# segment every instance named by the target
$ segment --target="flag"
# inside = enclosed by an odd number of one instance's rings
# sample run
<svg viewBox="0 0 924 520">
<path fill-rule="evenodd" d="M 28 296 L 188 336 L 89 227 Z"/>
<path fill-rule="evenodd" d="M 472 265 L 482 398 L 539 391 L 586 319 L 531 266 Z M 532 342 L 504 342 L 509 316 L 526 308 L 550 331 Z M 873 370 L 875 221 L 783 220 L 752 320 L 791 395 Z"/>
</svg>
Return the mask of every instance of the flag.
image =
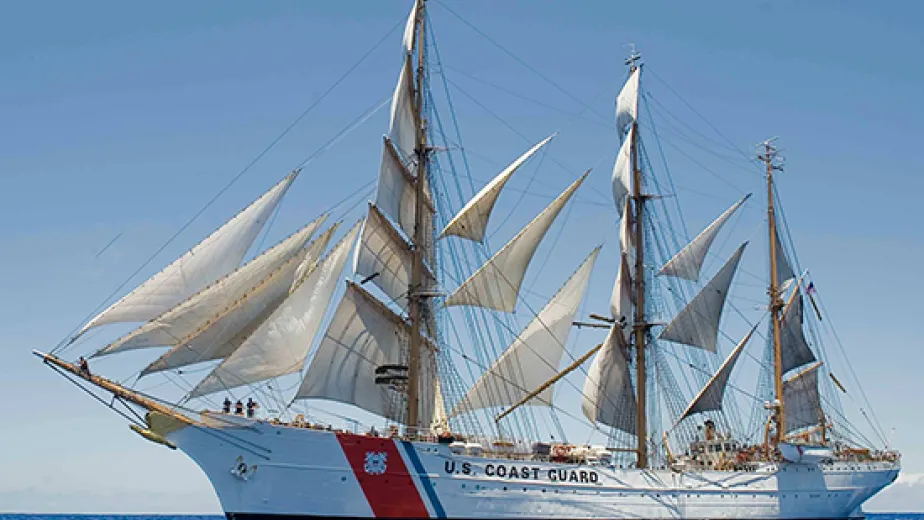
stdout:
<svg viewBox="0 0 924 520">
<path fill-rule="evenodd" d="M 815 287 L 813 282 L 810 282 L 807 287 L 805 292 L 809 295 L 815 295 L 817 291 Z"/>
<path fill-rule="evenodd" d="M 805 291 L 808 296 L 816 315 L 820 321 L 822 321 L 822 317 L 816 302 L 814 296 L 817 292 L 813 282 L 810 282 L 806 288 Z"/>
</svg>

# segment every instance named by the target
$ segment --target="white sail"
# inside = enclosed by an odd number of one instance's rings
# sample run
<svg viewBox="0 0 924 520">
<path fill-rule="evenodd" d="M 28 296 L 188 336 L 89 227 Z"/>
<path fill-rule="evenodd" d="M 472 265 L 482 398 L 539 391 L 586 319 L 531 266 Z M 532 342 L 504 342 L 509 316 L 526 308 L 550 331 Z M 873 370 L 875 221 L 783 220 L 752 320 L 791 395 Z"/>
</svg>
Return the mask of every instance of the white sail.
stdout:
<svg viewBox="0 0 924 520">
<path fill-rule="evenodd" d="M 293 285 L 301 278 L 306 270 L 312 268 L 321 256 L 339 225 L 336 223 L 296 255 L 290 258 L 249 290 L 223 307 L 211 309 L 211 314 L 194 328 L 178 329 L 170 344 L 175 346 L 141 371 L 142 376 L 157 372 L 230 356 L 276 309 L 284 301 Z"/>
<path fill-rule="evenodd" d="M 677 315 L 662 331 L 658 338 L 701 348 L 711 352 L 715 352 L 721 317 L 728 291 L 747 242 L 745 242 L 734 253 L 714 277 Z"/>
<path fill-rule="evenodd" d="M 389 136 L 394 143 L 396 148 L 408 161 L 415 160 L 416 134 L 418 128 L 416 111 L 414 107 L 414 97 L 413 76 L 411 57 L 407 55 L 404 65 L 401 70 L 392 101 L 389 132 Z"/>
<path fill-rule="evenodd" d="M 636 433 L 637 401 L 632 384 L 625 351 L 619 344 L 617 338 L 620 333 L 618 326 L 614 325 L 609 332 L 602 348 L 595 354 L 584 385 L 582 395 L 582 412 L 591 422 L 604 424 L 632 434 Z"/>
<path fill-rule="evenodd" d="M 417 14 L 419 7 L 419 0 L 415 0 L 414 4 L 407 20 L 402 40 L 404 52 L 409 55 L 413 52 L 415 39 L 415 33 Z"/>
<path fill-rule="evenodd" d="M 297 175 L 294 171 L 258 199 L 189 251 L 92 319 L 81 329 L 80 335 L 93 327 L 111 323 L 147 321 L 162 314 L 212 282 L 237 268 L 260 231 Z"/>
<path fill-rule="evenodd" d="M 777 282 L 779 289 L 782 293 L 789 287 L 795 278 L 795 274 L 785 252 L 777 230 L 774 237 L 775 241 L 776 260 Z"/>
<path fill-rule="evenodd" d="M 820 424 L 822 419 L 821 400 L 818 387 L 818 370 L 823 363 L 819 361 L 794 375 L 783 382 L 783 397 L 786 433 L 809 426 Z"/>
<path fill-rule="evenodd" d="M 680 251 L 663 266 L 658 274 L 672 276 L 693 281 L 698 281 L 703 263 L 714 240 L 723 226 L 735 212 L 752 194 L 748 194 L 729 208 L 707 227 L 685 247 Z"/>
<path fill-rule="evenodd" d="M 716 373 L 693 400 L 677 421 L 678 423 L 685 418 L 695 414 L 710 411 L 716 411 L 721 409 L 724 395 L 733 368 L 743 349 L 757 328 L 757 324 L 752 328 L 725 360 Z"/>
<path fill-rule="evenodd" d="M 584 173 L 545 209 L 446 299 L 444 306 L 469 305 L 507 312 L 514 311 L 520 287 L 529 264 L 540 242 L 558 215 L 589 173 Z"/>
<path fill-rule="evenodd" d="M 632 332 L 634 320 L 634 305 L 635 301 L 632 289 L 633 284 L 630 275 L 630 267 L 627 261 L 627 256 L 624 252 L 621 256 L 621 261 L 620 266 L 611 296 L 610 305 L 611 316 L 615 321 L 616 326 L 622 330 L 622 337 L 623 341 L 620 345 L 628 345 L 630 336 Z"/>
<path fill-rule="evenodd" d="M 564 285 L 495 362 L 479 379 L 457 406 L 452 415 L 484 408 L 513 405 L 557 374 L 566 348 L 567 339 L 576 313 L 585 293 L 594 263 L 600 250 L 599 246 L 585 260 Z M 553 390 L 551 386 L 525 404 L 530 405 L 551 405 Z"/>
<path fill-rule="evenodd" d="M 310 238 L 327 217 L 326 213 L 241 267 L 200 291 L 166 312 L 106 346 L 94 354 L 94 357 L 130 350 L 170 345 L 192 333 L 216 315 L 216 309 L 222 309 L 243 296 L 278 268 L 299 253 Z"/>
<path fill-rule="evenodd" d="M 387 382 L 378 385 L 375 379 L 391 375 L 406 376 L 406 371 L 393 367 L 404 365 L 402 354 L 407 347 L 410 333 L 408 325 L 397 315 L 372 296 L 355 284 L 348 282 L 347 289 L 309 366 L 304 379 L 294 399 L 320 398 L 352 404 L 371 412 L 398 422 L 404 422 L 406 402 L 403 392 Z M 377 375 L 376 368 L 392 365 L 392 369 Z"/>
<path fill-rule="evenodd" d="M 624 200 L 623 216 L 620 222 L 619 239 L 620 249 L 626 258 L 625 261 L 628 266 L 628 272 L 630 279 L 634 279 L 637 260 L 635 242 L 636 236 L 633 228 L 634 222 L 633 216 L 630 212 L 630 201 L 628 197 Z"/>
<path fill-rule="evenodd" d="M 557 134 L 552 134 L 527 151 L 508 166 L 471 199 L 446 226 L 440 234 L 440 238 L 452 235 L 479 242 L 483 241 L 490 216 L 500 192 L 516 170 L 554 137 Z"/>
<path fill-rule="evenodd" d="M 617 98 L 616 119 L 617 130 L 621 138 L 625 133 L 625 128 L 637 120 L 640 72 L 638 68 L 633 71 Z"/>
<path fill-rule="evenodd" d="M 281 305 L 227 358 L 190 392 L 190 397 L 197 397 L 225 389 L 250 384 L 299 371 L 305 361 L 331 299 L 341 272 L 358 235 L 360 225 L 356 224 L 347 234 L 309 273 Z"/>
<path fill-rule="evenodd" d="M 410 286 L 413 261 L 410 244 L 405 241 L 374 205 L 370 204 L 368 216 L 364 224 L 354 263 L 354 273 L 368 279 L 382 290 L 396 303 L 406 310 L 409 304 L 408 290 Z M 431 288 L 435 283 L 432 275 L 425 270 L 425 275 L 429 280 L 425 289 Z"/>
<path fill-rule="evenodd" d="M 783 374 L 793 369 L 816 361 L 816 357 L 808 346 L 803 329 L 803 301 L 800 291 L 797 287 L 783 313 L 780 326 L 780 339 L 782 368 Z"/>
<path fill-rule="evenodd" d="M 621 218 L 627 214 L 624 208 L 627 208 L 625 202 L 629 194 L 633 192 L 634 175 L 632 169 L 632 134 L 635 128 L 630 128 L 629 133 L 629 138 L 623 142 L 617 155 L 612 175 L 612 185 L 614 200 L 617 209 L 623 212 Z"/>
<path fill-rule="evenodd" d="M 397 223 L 407 236 L 414 237 L 416 203 L 416 192 L 414 178 L 405 166 L 394 147 L 393 142 L 385 136 L 383 147 L 383 153 L 377 190 L 376 201 L 376 206 Z M 424 206 L 425 207 L 424 218 L 432 221 L 432 214 L 435 210 L 432 201 L 425 191 Z"/>
</svg>

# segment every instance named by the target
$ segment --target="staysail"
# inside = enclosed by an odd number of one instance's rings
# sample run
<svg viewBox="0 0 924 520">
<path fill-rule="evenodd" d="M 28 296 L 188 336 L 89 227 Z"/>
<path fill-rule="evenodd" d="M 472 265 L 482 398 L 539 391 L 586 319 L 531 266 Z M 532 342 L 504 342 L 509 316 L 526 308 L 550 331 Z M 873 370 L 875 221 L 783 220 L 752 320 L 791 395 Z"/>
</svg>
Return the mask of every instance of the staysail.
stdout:
<svg viewBox="0 0 924 520">
<path fill-rule="evenodd" d="M 193 330 L 176 330 L 185 334 L 172 342 L 173 347 L 141 372 L 142 376 L 165 370 L 178 368 L 201 362 L 228 357 L 275 311 L 288 295 L 291 288 L 306 272 L 314 267 L 339 225 L 335 224 L 293 257 L 289 259 L 241 296 L 219 310 L 215 310 Z"/>
<path fill-rule="evenodd" d="M 300 371 L 308 354 L 337 284 L 340 274 L 358 235 L 360 224 L 358 223 L 347 234 L 298 284 L 281 305 L 227 358 L 190 392 L 190 397 L 197 397 L 225 389 L 241 386 Z"/>
<path fill-rule="evenodd" d="M 215 315 L 215 309 L 221 309 L 240 298 L 274 271 L 299 253 L 310 238 L 327 217 L 326 213 L 233 272 L 223 277 L 156 318 L 111 343 L 94 354 L 94 357 L 130 350 L 171 345 L 200 327 Z"/>
<path fill-rule="evenodd" d="M 658 274 L 672 276 L 693 281 L 698 281 L 703 263 L 714 240 L 723 226 L 735 212 L 752 194 L 747 194 L 723 213 L 663 266 Z"/>
<path fill-rule="evenodd" d="M 733 369 L 742 351 L 757 328 L 757 324 L 752 328 L 725 360 L 716 373 L 693 400 L 677 421 L 678 423 L 687 417 L 699 413 L 710 411 L 716 411 L 722 409 L 723 398 Z"/>
<path fill-rule="evenodd" d="M 517 169 L 553 138 L 557 134 L 552 134 L 531 148 L 509 165 L 470 200 L 447 225 L 441 233 L 440 237 L 453 235 L 478 242 L 483 242 L 489 218 L 499 195 L 510 178 Z"/>
<path fill-rule="evenodd" d="M 582 412 L 591 422 L 604 424 L 628 433 L 633 434 L 637 431 L 637 401 L 631 379 L 631 375 L 626 357 L 626 352 L 616 339 L 621 332 L 616 324 L 610 329 L 602 348 L 595 354 L 583 387 L 582 398 Z"/>
<path fill-rule="evenodd" d="M 237 268 L 266 222 L 296 177 L 297 172 L 293 172 L 258 199 L 189 251 L 92 319 L 81 329 L 80 335 L 94 327 L 110 323 L 148 321 L 167 311 L 204 287 Z"/>
<path fill-rule="evenodd" d="M 600 250 L 599 246 L 589 255 L 558 292 L 537 315 L 487 371 L 479 379 L 452 413 L 452 416 L 469 411 L 492 407 L 514 405 L 535 389 L 556 375 L 566 349 L 567 339 L 576 313 L 585 293 L 593 266 Z M 552 405 L 552 386 L 546 389 L 525 405 Z"/>
<path fill-rule="evenodd" d="M 714 277 L 675 317 L 660 333 L 659 338 L 704 349 L 715 353 L 720 321 L 729 289 L 738 265 L 747 243 L 745 241 L 732 255 Z"/>
<path fill-rule="evenodd" d="M 507 312 L 512 312 L 515 308 L 519 290 L 530 262 L 539 244 L 558 215 L 587 176 L 586 172 L 573 183 L 536 217 L 446 299 L 444 306 L 469 305 Z"/>
</svg>

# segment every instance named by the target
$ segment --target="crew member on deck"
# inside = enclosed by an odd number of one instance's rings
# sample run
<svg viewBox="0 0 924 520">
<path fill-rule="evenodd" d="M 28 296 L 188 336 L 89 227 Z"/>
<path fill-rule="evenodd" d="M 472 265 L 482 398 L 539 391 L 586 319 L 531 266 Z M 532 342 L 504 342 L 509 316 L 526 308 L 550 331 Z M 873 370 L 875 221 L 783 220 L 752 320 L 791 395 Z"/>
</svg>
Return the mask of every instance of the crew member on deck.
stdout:
<svg viewBox="0 0 924 520">
<path fill-rule="evenodd" d="M 222 412 L 226 414 L 230 414 L 231 410 L 231 407 L 232 403 L 229 397 L 226 396 L 225 400 L 223 401 L 223 405 Z"/>
<path fill-rule="evenodd" d="M 249 397 L 246 405 L 247 411 L 247 418 L 255 418 L 255 410 L 259 406 L 256 402 L 252 400 L 253 399 Z"/>
<path fill-rule="evenodd" d="M 79 368 L 85 377 L 90 377 L 91 374 L 87 360 L 82 356 L 80 356 L 78 364 L 79 364 Z"/>
<path fill-rule="evenodd" d="M 238 415 L 243 415 L 243 404 L 241 400 L 237 400 L 235 404 L 235 414 Z"/>
</svg>

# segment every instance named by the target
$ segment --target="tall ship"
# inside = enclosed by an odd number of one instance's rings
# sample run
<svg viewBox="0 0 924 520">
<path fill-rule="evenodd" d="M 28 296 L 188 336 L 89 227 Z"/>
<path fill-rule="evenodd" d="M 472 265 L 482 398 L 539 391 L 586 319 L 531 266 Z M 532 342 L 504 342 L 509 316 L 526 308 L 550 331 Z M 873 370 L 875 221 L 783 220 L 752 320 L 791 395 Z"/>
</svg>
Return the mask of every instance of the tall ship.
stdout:
<svg viewBox="0 0 924 520">
<path fill-rule="evenodd" d="M 544 154 L 555 134 L 536 143 L 484 185 L 463 189 L 461 169 L 431 88 L 430 70 L 440 64 L 425 1 L 417 0 L 404 29 L 398 75 L 375 190 L 360 219 L 327 223 L 334 208 L 244 263 L 247 254 L 299 173 L 294 171 L 194 247 L 89 320 L 49 353 L 34 354 L 121 414 L 141 437 L 190 456 L 208 477 L 229 519 L 298 518 L 698 518 L 860 518 L 864 502 L 898 477 L 900 456 L 885 445 L 875 445 L 846 416 L 839 396 L 858 391 L 830 371 L 820 295 L 798 263 L 780 212 L 774 180 L 782 162 L 772 139 L 758 146 L 761 197 L 741 197 L 692 239 L 674 217 L 681 206 L 667 179 L 648 159 L 645 144 L 656 140 L 644 117 L 643 65 L 634 50 L 626 62 L 629 75 L 616 100 L 611 217 L 606 223 L 581 222 L 581 229 L 617 243 L 616 261 L 597 268 L 612 293 L 607 310 L 581 308 L 601 246 L 581 254 L 582 260 L 543 307 L 528 305 L 524 279 L 552 225 L 564 215 L 590 172 L 573 173 L 563 191 L 498 249 L 488 246 L 495 205 L 522 164 Z M 767 206 L 759 234 L 768 254 L 759 255 L 761 307 L 733 310 L 745 334 L 726 333 L 730 292 L 749 243 L 716 253 L 722 231 L 746 203 Z M 99 374 L 103 359 L 130 350 L 165 348 L 132 379 Z M 195 379 L 176 399 L 142 391 L 127 381 Z M 142 325 L 103 345 L 92 345 L 86 332 L 109 324 L 134 322 Z M 588 330 L 570 350 L 568 336 L 576 327 Z M 546 256 L 572 253 L 552 247 Z M 529 315 L 524 327 L 512 318 Z"/>
</svg>

